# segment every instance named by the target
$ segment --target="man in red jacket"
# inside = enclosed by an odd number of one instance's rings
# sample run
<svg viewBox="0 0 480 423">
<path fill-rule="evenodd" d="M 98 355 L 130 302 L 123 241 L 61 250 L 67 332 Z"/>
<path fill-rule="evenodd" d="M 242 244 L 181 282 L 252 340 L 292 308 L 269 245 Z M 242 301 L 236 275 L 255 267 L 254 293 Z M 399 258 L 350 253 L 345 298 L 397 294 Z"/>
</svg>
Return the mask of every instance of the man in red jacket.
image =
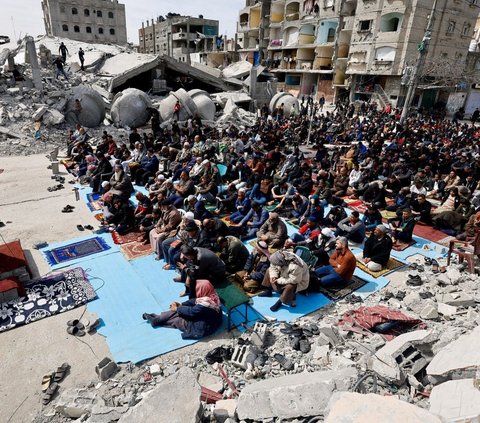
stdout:
<svg viewBox="0 0 480 423">
<path fill-rule="evenodd" d="M 352 252 L 348 249 L 348 240 L 344 236 L 337 239 L 335 247 L 335 251 L 329 259 L 329 265 L 321 267 L 315 270 L 315 272 L 319 278 L 320 285 L 327 287 L 342 287 L 347 285 L 351 280 L 356 267 L 356 259 Z"/>
</svg>

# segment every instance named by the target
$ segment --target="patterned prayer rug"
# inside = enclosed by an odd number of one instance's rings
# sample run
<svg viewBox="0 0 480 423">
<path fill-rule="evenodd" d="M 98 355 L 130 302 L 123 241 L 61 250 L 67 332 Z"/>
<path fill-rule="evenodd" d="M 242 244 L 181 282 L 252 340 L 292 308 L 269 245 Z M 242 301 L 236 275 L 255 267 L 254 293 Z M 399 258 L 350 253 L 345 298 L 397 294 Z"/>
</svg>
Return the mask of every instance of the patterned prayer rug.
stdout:
<svg viewBox="0 0 480 423">
<path fill-rule="evenodd" d="M 124 244 L 120 246 L 120 249 L 125 258 L 130 261 L 144 256 L 152 254 L 152 249 L 150 244 L 144 245 L 139 242 L 129 242 L 131 243 Z"/>
<path fill-rule="evenodd" d="M 137 241 L 138 237 L 142 235 L 142 232 L 138 230 L 133 230 L 123 235 L 118 234 L 116 231 L 112 232 L 112 238 L 115 244 L 120 245 L 121 245 L 133 242 L 133 241 Z"/>
<path fill-rule="evenodd" d="M 368 282 L 354 275 L 350 284 L 342 288 L 336 288 L 338 289 L 333 288 L 319 287 L 318 291 L 334 301 L 338 301 L 362 287 L 368 283 Z"/>
<path fill-rule="evenodd" d="M 86 277 L 82 268 L 75 268 L 64 272 L 29 281 L 24 284 L 26 295 L 12 301 L 0 304 L 0 332 L 4 331 L 73 309 L 90 301 L 96 298 L 96 294 L 94 289 Z"/>
<path fill-rule="evenodd" d="M 392 246 L 392 249 L 396 251 L 403 251 L 409 247 L 416 244 L 416 242 L 417 241 L 413 240 L 409 242 L 396 241 L 398 242 Z"/>
<path fill-rule="evenodd" d="M 99 237 L 92 238 L 49 250 L 44 251 L 47 262 L 52 266 L 90 255 L 107 250 L 111 248 L 106 242 L 105 240 Z"/>
<path fill-rule="evenodd" d="M 388 262 L 385 268 L 377 272 L 370 271 L 366 265 L 362 262 L 357 260 L 357 267 L 375 278 L 382 276 L 402 267 L 406 265 L 405 264 L 392 257 L 390 257 Z"/>
</svg>

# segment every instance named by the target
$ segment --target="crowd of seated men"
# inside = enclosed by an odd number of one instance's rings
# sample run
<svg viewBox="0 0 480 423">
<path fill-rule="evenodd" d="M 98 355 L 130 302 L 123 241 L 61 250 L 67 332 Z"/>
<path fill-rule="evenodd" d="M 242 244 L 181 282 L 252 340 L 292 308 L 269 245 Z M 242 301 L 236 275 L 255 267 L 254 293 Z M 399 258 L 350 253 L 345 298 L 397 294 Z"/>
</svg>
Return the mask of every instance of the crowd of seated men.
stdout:
<svg viewBox="0 0 480 423">
<path fill-rule="evenodd" d="M 222 130 L 204 125 L 198 115 L 183 123 L 173 122 L 164 128 L 156 127 L 154 133 L 141 135 L 134 128 L 123 143 L 105 132 L 97 147 L 93 148 L 88 134 L 80 125 L 68 135 L 69 170 L 82 183 L 89 184 L 94 192 L 101 194 L 104 205 L 104 224 L 120 233 L 138 230 L 140 243 L 148 244 L 164 268 L 178 271 L 177 279 L 184 283 L 191 300 L 196 296 L 195 280 L 208 280 L 214 287 L 227 273 L 238 274 L 247 291 L 281 292 L 280 303 L 274 303 L 274 310 L 285 305 L 296 306 L 296 293 L 317 286 L 342 286 L 350 282 L 358 259 L 371 271 L 379 271 L 387 265 L 392 248 L 401 243 L 410 243 L 416 225 L 429 225 L 459 239 L 474 239 L 480 220 L 480 162 L 479 129 L 474 125 L 422 115 L 409 118 L 402 126 L 399 122 L 400 110 L 378 110 L 375 104 L 363 103 L 359 109 L 352 104 L 338 105 L 335 112 L 322 112 L 314 101 L 299 115 L 288 118 L 278 111 L 271 113 L 264 107 L 259 110 L 259 119 L 251 127 L 241 130 L 233 124 Z M 318 259 L 315 268 L 311 269 L 293 252 L 302 246 Z M 352 201 L 362 202 L 366 209 L 364 213 L 347 210 Z M 136 192 L 136 207 L 129 202 L 135 185 L 145 188 L 145 194 Z M 297 232 L 288 237 L 285 220 L 298 226 Z M 254 239 L 258 241 L 252 253 L 248 253 L 243 242 Z M 363 249 L 363 253 L 356 258 L 348 247 L 352 244 Z M 307 149 L 305 143 L 310 130 L 310 144 Z"/>
</svg>

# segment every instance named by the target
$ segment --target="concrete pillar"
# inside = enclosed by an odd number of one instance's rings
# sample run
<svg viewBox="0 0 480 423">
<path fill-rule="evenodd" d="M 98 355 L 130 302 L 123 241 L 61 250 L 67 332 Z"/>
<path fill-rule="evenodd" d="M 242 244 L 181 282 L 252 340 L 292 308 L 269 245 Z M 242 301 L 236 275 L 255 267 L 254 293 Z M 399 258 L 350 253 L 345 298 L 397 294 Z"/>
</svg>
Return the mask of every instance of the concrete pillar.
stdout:
<svg viewBox="0 0 480 423">
<path fill-rule="evenodd" d="M 8 66 L 8 71 L 10 71 L 10 72 L 14 70 L 15 60 L 14 62 L 14 57 L 13 55 L 9 55 L 7 60 Z"/>
<path fill-rule="evenodd" d="M 190 64 L 191 64 L 190 55 L 190 43 L 189 39 L 190 33 L 190 22 L 191 21 L 187 20 L 187 63 Z"/>
<path fill-rule="evenodd" d="M 36 52 L 35 43 L 33 37 L 28 36 L 25 38 L 26 42 L 26 49 L 28 52 L 31 66 L 32 70 L 32 77 L 34 86 L 37 90 L 42 91 L 43 87 L 41 77 L 41 71 L 39 66 Z"/>
</svg>

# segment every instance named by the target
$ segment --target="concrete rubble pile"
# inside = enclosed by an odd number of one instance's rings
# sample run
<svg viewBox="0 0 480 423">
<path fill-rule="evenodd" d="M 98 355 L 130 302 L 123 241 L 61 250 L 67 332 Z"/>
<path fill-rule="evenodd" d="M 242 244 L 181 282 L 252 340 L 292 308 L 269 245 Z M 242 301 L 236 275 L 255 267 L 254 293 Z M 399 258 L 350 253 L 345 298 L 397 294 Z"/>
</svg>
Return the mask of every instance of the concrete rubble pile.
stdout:
<svg viewBox="0 0 480 423">
<path fill-rule="evenodd" d="M 255 123 L 256 115 L 240 108 L 237 104 L 248 104 L 250 97 L 244 92 L 236 92 L 229 102 L 225 100 L 215 101 L 206 91 L 195 89 L 188 92 L 182 89 L 170 92 L 166 97 L 150 95 L 131 87 L 114 95 L 112 90 L 150 67 L 159 65 L 157 56 L 135 54 L 117 46 L 84 44 L 70 40 L 64 40 L 72 52 L 67 58 L 65 68 L 69 77 L 68 82 L 62 76 L 57 80 L 54 75 L 52 64 L 61 39 L 50 37 L 41 37 L 36 40 L 38 64 L 34 66 L 27 53 L 27 43 L 24 39 L 19 45 L 5 47 L 0 50 L 0 66 L 5 65 L 5 73 L 0 73 L 0 155 L 27 155 L 47 152 L 56 147 L 65 146 L 67 130 L 73 129 L 75 124 L 79 123 L 86 128 L 90 136 L 98 137 L 105 129 L 114 136 L 126 133 L 122 130 L 148 125 L 150 118 L 149 107 L 155 107 L 159 110 L 162 126 L 168 125 L 174 120 L 173 109 L 178 99 L 182 107 L 178 118 L 182 122 L 198 114 L 207 124 L 224 128 L 233 123 L 244 128 Z M 14 85 L 10 74 L 15 60 L 25 78 L 22 88 Z M 85 72 L 81 72 L 74 53 L 81 46 L 86 52 Z M 227 74 L 230 79 L 239 77 L 234 71 Z M 81 110 L 74 104 L 77 98 L 82 106 Z M 245 72 L 243 68 L 239 75 L 244 76 Z"/>
<path fill-rule="evenodd" d="M 367 298 L 360 305 L 348 297 L 293 323 L 278 322 L 270 317 L 227 342 L 222 338 L 188 350 L 150 360 L 139 366 L 120 364 L 118 373 L 103 382 L 94 381 L 87 387 L 78 388 L 77 397 L 84 399 L 82 422 L 121 422 L 148 421 L 153 414 L 156 422 L 189 421 L 229 422 L 304 422 L 317 417 L 317 421 L 348 423 L 365 421 L 382 423 L 386 421 L 416 423 L 477 422 L 480 418 L 480 331 L 478 309 L 477 277 L 464 272 L 462 265 L 452 264 L 445 274 L 434 274 L 427 269 L 421 273 L 424 284 L 419 287 L 407 287 L 403 282 L 393 283 L 388 288 Z M 437 315 L 429 314 L 424 328 L 404 333 L 388 341 L 379 333 L 361 334 L 337 325 L 344 313 L 360 306 L 371 307 L 380 303 L 419 319 L 427 306 L 439 310 Z M 52 420 L 37 420 L 56 422 L 80 412 L 70 403 L 68 391 L 43 412 Z M 455 308 L 447 314 L 441 313 L 442 304 Z M 186 407 L 176 406 L 183 401 Z"/>
</svg>

